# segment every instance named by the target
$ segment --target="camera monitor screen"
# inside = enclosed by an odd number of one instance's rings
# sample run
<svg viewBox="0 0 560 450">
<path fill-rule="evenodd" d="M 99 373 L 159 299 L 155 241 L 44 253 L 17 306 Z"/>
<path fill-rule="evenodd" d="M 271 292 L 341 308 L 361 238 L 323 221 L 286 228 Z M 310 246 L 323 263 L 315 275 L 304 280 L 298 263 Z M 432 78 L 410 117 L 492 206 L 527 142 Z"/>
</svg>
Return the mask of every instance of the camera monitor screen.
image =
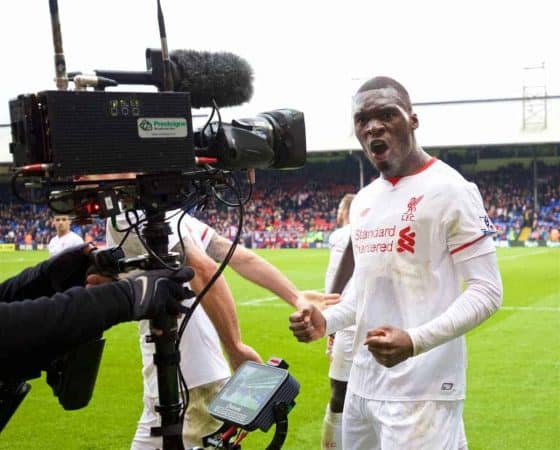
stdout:
<svg viewBox="0 0 560 450">
<path fill-rule="evenodd" d="M 281 401 L 290 405 L 299 391 L 299 383 L 284 369 L 248 361 L 243 364 L 234 374 L 210 404 L 209 409 L 210 414 L 218 419 L 238 426 L 247 430 L 253 430 L 260 427 L 265 432 L 274 422 L 273 406 Z"/>
</svg>

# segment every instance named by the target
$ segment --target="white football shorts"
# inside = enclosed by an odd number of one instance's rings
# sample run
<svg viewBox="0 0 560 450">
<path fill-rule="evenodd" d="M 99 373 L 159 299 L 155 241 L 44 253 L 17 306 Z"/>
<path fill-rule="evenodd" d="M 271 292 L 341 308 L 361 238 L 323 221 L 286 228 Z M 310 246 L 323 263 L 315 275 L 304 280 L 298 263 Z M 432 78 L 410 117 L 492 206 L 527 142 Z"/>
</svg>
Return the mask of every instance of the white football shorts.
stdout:
<svg viewBox="0 0 560 450">
<path fill-rule="evenodd" d="M 369 400 L 347 391 L 344 408 L 342 425 L 343 445 L 344 450 L 392 450 L 415 449 L 438 450 L 468 450 L 462 418 L 463 401 L 385 401 Z"/>
</svg>

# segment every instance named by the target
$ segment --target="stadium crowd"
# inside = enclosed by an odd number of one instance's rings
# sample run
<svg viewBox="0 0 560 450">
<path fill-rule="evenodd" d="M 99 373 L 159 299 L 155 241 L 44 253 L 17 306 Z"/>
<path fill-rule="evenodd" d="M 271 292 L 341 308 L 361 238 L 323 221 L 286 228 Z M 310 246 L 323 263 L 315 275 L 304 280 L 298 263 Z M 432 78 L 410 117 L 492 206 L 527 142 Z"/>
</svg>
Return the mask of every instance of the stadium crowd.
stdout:
<svg viewBox="0 0 560 450">
<path fill-rule="evenodd" d="M 549 170 L 541 169 L 542 174 L 538 179 L 538 185 L 537 210 L 535 210 L 533 181 L 530 173 L 525 169 L 515 166 L 511 166 L 504 170 L 477 174 L 474 180 L 478 185 L 489 215 L 497 229 L 499 240 L 539 240 L 546 241 L 551 240 L 558 241 L 558 231 L 560 227 L 560 182 L 558 170 L 554 167 Z M 527 235 L 521 234 L 525 228 Z"/>
<path fill-rule="evenodd" d="M 55 230 L 52 223 L 52 212 L 48 210 L 45 206 L 41 206 L 2 201 L 0 204 L 0 243 L 11 243 L 30 248 L 35 248 L 42 245 L 45 247 L 56 234 Z M 86 242 L 103 243 L 105 238 L 105 231 L 104 220 L 97 219 L 85 224 L 72 223 L 72 230 L 82 237 Z"/>
<path fill-rule="evenodd" d="M 257 173 L 257 182 L 251 200 L 245 207 L 244 224 L 240 241 L 248 248 L 312 248 L 324 246 L 336 224 L 336 210 L 338 202 L 344 194 L 357 192 L 359 185 L 357 165 L 355 159 L 349 157 L 338 163 L 317 162 L 297 171 L 280 172 L 266 171 Z M 539 167 L 537 211 L 534 207 L 534 192 L 532 174 L 528 169 L 513 165 L 493 172 L 479 172 L 470 178 L 479 186 L 485 206 L 498 231 L 497 240 L 557 240 L 560 228 L 560 177 L 557 167 Z M 52 214 L 46 207 L 19 203 L 9 196 L 7 189 L 2 189 L 0 207 L 0 243 L 12 243 L 34 247 L 47 244 L 56 233 L 51 221 Z M 238 212 L 236 208 L 229 208 L 210 198 L 204 210 L 194 214 L 223 235 L 232 239 L 237 232 Z M 72 225 L 72 229 L 87 242 L 103 243 L 105 233 L 104 220 L 94 220 L 89 223 Z M 366 181 L 377 174 L 368 173 Z"/>
</svg>

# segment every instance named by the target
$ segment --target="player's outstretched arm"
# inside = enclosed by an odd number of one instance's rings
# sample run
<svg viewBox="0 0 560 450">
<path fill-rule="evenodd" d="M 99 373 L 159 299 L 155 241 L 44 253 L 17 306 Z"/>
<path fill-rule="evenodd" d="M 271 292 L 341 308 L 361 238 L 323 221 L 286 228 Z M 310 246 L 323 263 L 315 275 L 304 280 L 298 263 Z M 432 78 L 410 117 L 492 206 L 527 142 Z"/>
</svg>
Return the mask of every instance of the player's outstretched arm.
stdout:
<svg viewBox="0 0 560 450">
<path fill-rule="evenodd" d="M 274 266 L 264 259 L 255 253 L 241 246 L 237 246 L 235 251 L 230 261 L 230 266 L 240 275 L 244 278 L 270 291 L 298 310 L 311 301 L 314 303 L 325 304 L 338 298 L 334 296 L 326 296 L 320 293 L 300 292 L 293 283 Z M 214 259 L 218 261 L 223 261 L 231 245 L 230 241 L 216 234 L 215 234 L 208 246 L 207 253 Z"/>
</svg>

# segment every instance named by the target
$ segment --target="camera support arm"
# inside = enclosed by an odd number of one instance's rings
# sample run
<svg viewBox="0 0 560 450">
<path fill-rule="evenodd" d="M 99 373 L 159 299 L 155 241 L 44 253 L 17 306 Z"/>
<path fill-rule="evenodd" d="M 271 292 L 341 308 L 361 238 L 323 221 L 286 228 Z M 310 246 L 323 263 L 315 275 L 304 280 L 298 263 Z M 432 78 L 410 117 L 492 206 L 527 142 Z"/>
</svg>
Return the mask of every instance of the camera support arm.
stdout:
<svg viewBox="0 0 560 450">
<path fill-rule="evenodd" d="M 154 363 L 156 365 L 159 397 L 159 403 L 155 408 L 161 416 L 161 432 L 164 450 L 183 450 L 181 410 L 183 406 L 179 397 L 178 370 L 180 355 L 176 347 L 176 343 L 178 336 L 177 318 L 168 314 L 149 321 L 151 334 L 148 339 L 155 344 Z M 146 211 L 147 222 L 142 232 L 147 244 L 162 261 L 169 262 L 169 258 L 176 259 L 168 253 L 168 236 L 171 232 L 169 224 L 165 222 L 165 212 L 159 212 L 156 207 L 154 211 Z M 162 268 L 161 262 L 153 258 L 149 258 L 149 269 Z"/>
</svg>

